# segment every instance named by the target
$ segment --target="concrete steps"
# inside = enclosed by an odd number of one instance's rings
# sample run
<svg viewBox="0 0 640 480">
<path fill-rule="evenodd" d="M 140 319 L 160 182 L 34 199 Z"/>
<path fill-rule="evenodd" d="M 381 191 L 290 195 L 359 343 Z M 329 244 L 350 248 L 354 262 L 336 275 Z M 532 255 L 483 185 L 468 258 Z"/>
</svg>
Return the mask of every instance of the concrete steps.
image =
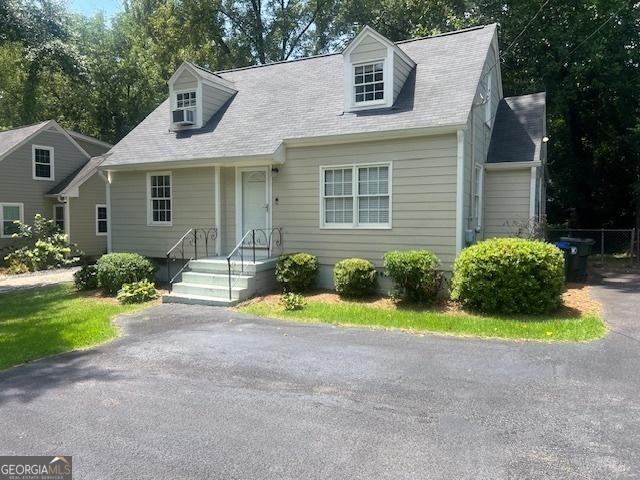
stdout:
<svg viewBox="0 0 640 480">
<path fill-rule="evenodd" d="M 223 306 L 230 306 L 250 298 L 258 293 L 271 290 L 271 286 L 275 285 L 274 270 L 277 259 L 256 259 L 255 263 L 247 261 L 245 256 L 245 261 L 241 272 L 237 272 L 239 267 L 236 262 L 232 266 L 236 273 L 231 276 L 232 283 L 231 294 L 229 296 L 229 266 L 226 258 L 215 258 L 192 260 L 182 275 L 181 281 L 173 285 L 171 293 L 163 296 L 163 303 L 178 303 Z"/>
</svg>

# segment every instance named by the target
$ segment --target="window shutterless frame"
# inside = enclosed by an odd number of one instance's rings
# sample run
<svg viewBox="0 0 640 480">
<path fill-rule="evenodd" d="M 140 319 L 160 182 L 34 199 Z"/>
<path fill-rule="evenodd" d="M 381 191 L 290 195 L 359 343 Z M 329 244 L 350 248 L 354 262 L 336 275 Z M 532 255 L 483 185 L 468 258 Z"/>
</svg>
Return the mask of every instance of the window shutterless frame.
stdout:
<svg viewBox="0 0 640 480">
<path fill-rule="evenodd" d="M 52 147 L 32 144 L 32 179 L 36 180 L 53 181 L 55 180 L 55 169 L 54 148 Z M 46 166 L 49 168 L 49 176 L 37 176 L 37 166 Z M 40 156 L 40 152 L 48 152 L 48 163 L 45 162 Z"/>
<path fill-rule="evenodd" d="M 58 203 L 53 205 L 53 218 L 52 216 L 54 222 L 58 227 L 61 232 L 65 232 L 66 220 L 65 216 L 66 209 L 65 204 Z"/>
<path fill-rule="evenodd" d="M 379 162 L 372 163 L 337 165 L 325 165 L 320 167 L 319 172 L 319 228 L 328 230 L 341 229 L 380 230 L 385 230 L 392 229 L 393 195 L 392 181 L 393 175 L 392 162 Z M 384 223 L 359 223 L 360 198 L 369 196 L 370 195 L 359 194 L 359 187 L 358 183 L 359 175 L 359 169 L 369 168 L 370 167 L 388 167 L 388 194 L 383 196 L 388 196 L 388 222 Z M 332 198 L 325 195 L 325 171 L 330 170 L 338 170 L 341 169 L 352 169 L 352 191 L 351 198 L 353 198 L 353 218 L 351 223 L 327 223 L 325 216 L 326 212 L 325 205 L 326 198 Z"/>
<path fill-rule="evenodd" d="M 108 217 L 107 206 L 103 204 L 97 204 L 95 209 L 96 227 L 96 236 L 106 236 L 108 233 Z"/>
<path fill-rule="evenodd" d="M 147 226 L 172 226 L 173 218 L 173 207 L 174 207 L 172 199 L 173 195 L 173 186 L 172 173 L 168 171 L 163 172 L 149 172 L 146 176 L 146 184 L 147 194 L 146 198 L 147 206 Z M 152 177 L 169 177 L 169 196 L 158 196 L 152 197 Z M 169 201 L 169 207 L 167 210 L 170 214 L 170 221 L 165 221 L 153 220 L 153 214 L 154 210 L 153 205 L 153 200 Z"/>
<path fill-rule="evenodd" d="M 0 238 L 12 238 L 12 233 L 8 234 L 5 233 L 5 222 L 13 222 L 14 220 L 18 220 L 24 222 L 24 203 L 15 203 L 5 202 L 0 204 Z M 19 209 L 19 218 L 16 219 L 12 218 L 5 218 L 5 208 L 11 208 L 11 207 Z"/>
<path fill-rule="evenodd" d="M 383 105 L 386 103 L 385 92 L 385 87 L 388 80 L 387 67 L 386 59 L 382 58 L 381 59 L 371 60 L 364 62 L 360 62 L 352 64 L 351 81 L 351 95 L 353 108 L 363 107 L 379 105 Z M 373 93 L 374 99 L 371 100 L 357 101 L 357 87 L 361 85 L 356 84 L 356 79 L 361 75 L 368 75 L 363 72 L 362 74 L 358 73 L 358 69 L 376 65 L 378 64 L 382 64 L 382 70 L 381 72 L 382 80 L 376 81 L 375 79 L 376 73 L 374 68 L 371 74 L 374 78 L 374 80 L 370 82 L 367 81 L 362 84 L 366 89 L 366 85 L 373 85 L 373 92 L 363 92 L 366 93 Z M 378 91 L 382 93 L 382 98 L 378 99 L 375 99 L 375 84 L 382 84 L 382 89 Z"/>
<path fill-rule="evenodd" d="M 483 184 L 483 174 L 484 170 L 482 165 L 475 165 L 474 192 L 474 202 L 473 206 L 474 210 L 474 216 L 476 220 L 476 224 L 475 228 L 479 231 L 482 226 L 482 206 Z"/>
</svg>

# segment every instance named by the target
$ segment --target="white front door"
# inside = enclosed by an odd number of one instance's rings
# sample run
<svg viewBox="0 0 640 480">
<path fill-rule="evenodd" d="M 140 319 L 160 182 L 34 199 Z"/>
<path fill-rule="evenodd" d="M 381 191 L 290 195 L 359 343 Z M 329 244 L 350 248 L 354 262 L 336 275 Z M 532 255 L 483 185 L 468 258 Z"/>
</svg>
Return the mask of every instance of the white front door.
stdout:
<svg viewBox="0 0 640 480">
<path fill-rule="evenodd" d="M 241 204 L 240 208 L 241 216 L 241 236 L 250 230 L 257 229 L 265 231 L 269 226 L 269 220 L 268 177 L 268 171 L 265 167 L 264 169 L 244 169 L 240 170 Z M 256 236 L 256 245 L 264 244 L 266 247 L 266 238 L 264 232 Z"/>
</svg>

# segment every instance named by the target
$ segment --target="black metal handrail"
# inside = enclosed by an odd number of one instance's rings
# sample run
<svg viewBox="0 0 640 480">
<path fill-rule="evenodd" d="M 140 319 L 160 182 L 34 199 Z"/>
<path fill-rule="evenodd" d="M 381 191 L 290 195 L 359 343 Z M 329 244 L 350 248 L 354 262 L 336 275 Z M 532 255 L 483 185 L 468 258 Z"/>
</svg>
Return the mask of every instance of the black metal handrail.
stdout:
<svg viewBox="0 0 640 480">
<path fill-rule="evenodd" d="M 273 258 L 274 252 L 280 255 L 283 251 L 282 230 L 279 226 L 268 229 L 253 229 L 246 232 L 238 243 L 227 257 L 228 271 L 229 299 L 231 300 L 232 296 L 232 291 L 234 284 L 233 277 L 244 273 L 245 261 L 245 249 L 251 249 L 252 255 L 252 261 L 255 265 L 256 259 L 256 250 L 261 251 L 266 251 L 268 258 Z"/>
<path fill-rule="evenodd" d="M 197 260 L 199 256 L 203 253 L 205 258 L 210 256 L 210 252 L 215 255 L 216 253 L 216 243 L 218 232 L 216 228 L 212 227 L 210 228 L 191 228 L 172 246 L 166 254 L 167 281 L 170 292 L 173 284 L 178 277 L 186 268 L 191 260 Z M 183 263 L 176 273 L 172 276 L 171 264 L 179 260 Z"/>
</svg>

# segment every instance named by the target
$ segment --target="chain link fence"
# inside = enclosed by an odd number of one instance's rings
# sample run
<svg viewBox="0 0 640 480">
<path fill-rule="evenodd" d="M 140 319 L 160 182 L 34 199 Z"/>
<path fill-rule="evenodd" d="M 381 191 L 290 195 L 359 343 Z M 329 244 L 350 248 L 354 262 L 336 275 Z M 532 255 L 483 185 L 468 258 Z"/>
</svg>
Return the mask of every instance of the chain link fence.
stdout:
<svg viewBox="0 0 640 480">
<path fill-rule="evenodd" d="M 589 265 L 595 268 L 617 268 L 628 269 L 640 266 L 640 243 L 638 239 L 638 231 L 634 229 L 569 229 L 547 228 L 546 237 L 549 242 L 559 241 L 563 237 L 569 237 L 591 239 L 595 242 L 589 260 Z"/>
</svg>

